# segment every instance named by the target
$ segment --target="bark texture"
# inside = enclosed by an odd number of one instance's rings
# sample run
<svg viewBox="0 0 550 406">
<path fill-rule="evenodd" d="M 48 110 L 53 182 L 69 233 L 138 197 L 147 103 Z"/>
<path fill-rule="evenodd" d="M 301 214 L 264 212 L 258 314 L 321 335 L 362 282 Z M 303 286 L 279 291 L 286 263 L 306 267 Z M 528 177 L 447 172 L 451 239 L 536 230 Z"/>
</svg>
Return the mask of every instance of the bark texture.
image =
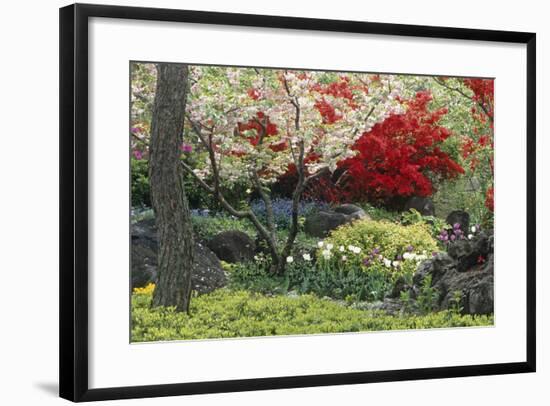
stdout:
<svg viewBox="0 0 550 406">
<path fill-rule="evenodd" d="M 175 306 L 178 311 L 188 312 L 191 292 L 191 279 L 193 259 L 193 235 L 188 201 L 183 186 L 183 172 L 180 162 L 180 147 L 183 141 L 183 131 L 188 79 L 188 65 L 157 64 L 158 74 L 151 126 L 149 173 L 152 205 L 154 209 L 159 240 L 158 278 L 153 297 L 153 306 Z"/>
</svg>

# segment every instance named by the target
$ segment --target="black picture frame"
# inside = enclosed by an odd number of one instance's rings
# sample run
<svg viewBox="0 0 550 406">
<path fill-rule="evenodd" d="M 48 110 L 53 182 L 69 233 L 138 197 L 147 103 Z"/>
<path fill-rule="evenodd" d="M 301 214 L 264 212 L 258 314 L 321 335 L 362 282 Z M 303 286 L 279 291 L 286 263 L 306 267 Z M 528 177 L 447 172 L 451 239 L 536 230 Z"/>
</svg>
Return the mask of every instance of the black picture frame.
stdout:
<svg viewBox="0 0 550 406">
<path fill-rule="evenodd" d="M 536 234 L 535 140 L 536 136 L 536 35 L 532 33 L 347 21 L 244 14 L 82 4 L 74 4 L 60 9 L 60 267 L 60 397 L 76 402 L 180 395 L 365 383 L 534 372 L 536 368 Z M 526 353 L 524 362 L 396 370 L 299 376 L 285 376 L 250 379 L 90 389 L 88 383 L 88 177 L 88 21 L 91 17 L 178 22 L 221 25 L 356 33 L 525 44 L 527 51 L 527 120 L 526 124 L 527 138 L 527 247 L 526 278 L 527 294 Z"/>
</svg>

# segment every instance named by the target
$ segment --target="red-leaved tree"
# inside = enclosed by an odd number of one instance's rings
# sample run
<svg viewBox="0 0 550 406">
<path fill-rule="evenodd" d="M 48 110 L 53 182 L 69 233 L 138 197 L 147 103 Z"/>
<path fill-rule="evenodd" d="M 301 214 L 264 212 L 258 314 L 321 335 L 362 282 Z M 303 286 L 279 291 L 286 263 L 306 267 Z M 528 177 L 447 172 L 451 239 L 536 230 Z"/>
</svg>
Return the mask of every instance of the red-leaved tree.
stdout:
<svg viewBox="0 0 550 406">
<path fill-rule="evenodd" d="M 334 174 L 322 177 L 316 184 L 309 187 L 304 194 L 305 198 L 317 199 L 334 202 L 352 201 L 391 202 L 410 196 L 431 196 L 434 192 L 433 179 L 449 179 L 464 173 L 463 168 L 441 149 L 441 144 L 452 134 L 448 129 L 438 124 L 441 119 L 447 112 L 447 108 L 431 111 L 427 108 L 433 96 L 428 92 L 418 92 L 413 99 L 402 101 L 406 112 L 391 114 L 383 121 L 375 125 L 355 142 L 352 148 L 357 155 L 340 161 Z M 286 174 L 280 177 L 278 186 L 283 191 L 292 187 L 296 178 L 296 170 L 291 165 Z M 306 159 L 314 161 L 317 157 L 312 153 Z M 330 111 L 323 111 L 328 118 L 333 118 Z"/>
<path fill-rule="evenodd" d="M 448 129 L 438 124 L 441 119 L 447 112 L 446 108 L 429 112 L 428 105 L 432 98 L 429 92 L 418 92 L 415 98 L 403 102 L 407 107 L 404 113 L 391 115 L 382 122 L 375 125 L 358 139 L 352 148 L 358 152 L 355 156 L 342 161 L 337 165 L 343 173 L 335 184 L 344 200 L 353 201 L 388 201 L 396 198 L 412 196 L 431 196 L 434 192 L 433 178 L 437 177 L 444 179 L 452 178 L 464 172 L 463 168 L 449 157 L 440 147 L 451 134 Z"/>
</svg>

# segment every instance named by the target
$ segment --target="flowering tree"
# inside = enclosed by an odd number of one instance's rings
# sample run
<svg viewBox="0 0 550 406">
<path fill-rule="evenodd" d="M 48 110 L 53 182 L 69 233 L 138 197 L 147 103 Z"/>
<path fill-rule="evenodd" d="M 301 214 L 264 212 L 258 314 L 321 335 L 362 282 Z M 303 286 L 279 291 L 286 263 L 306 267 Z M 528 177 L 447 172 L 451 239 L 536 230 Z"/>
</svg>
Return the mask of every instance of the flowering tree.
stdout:
<svg viewBox="0 0 550 406">
<path fill-rule="evenodd" d="M 183 162 L 182 166 L 193 176 L 202 188 L 212 194 L 231 215 L 250 220 L 269 247 L 274 271 L 283 273 L 286 259 L 290 254 L 298 229 L 298 208 L 304 189 L 314 180 L 335 170 L 338 162 L 352 156 L 355 152 L 350 148 L 360 135 L 388 116 L 403 109 L 398 97 L 401 90 L 401 83 L 398 77 L 361 74 L 346 75 L 325 72 L 206 67 L 193 67 L 190 73 L 192 83 L 186 116 L 189 130 L 193 132 L 201 149 L 206 152 L 205 162 L 195 169 Z M 270 187 L 290 166 L 296 170 L 297 180 L 292 193 L 292 216 L 287 240 L 282 244 L 277 241 Z M 266 224 L 262 223 L 250 208 L 238 209 L 229 203 L 222 192 L 223 186 L 238 183 L 246 184 L 259 195 L 266 207 Z"/>
</svg>

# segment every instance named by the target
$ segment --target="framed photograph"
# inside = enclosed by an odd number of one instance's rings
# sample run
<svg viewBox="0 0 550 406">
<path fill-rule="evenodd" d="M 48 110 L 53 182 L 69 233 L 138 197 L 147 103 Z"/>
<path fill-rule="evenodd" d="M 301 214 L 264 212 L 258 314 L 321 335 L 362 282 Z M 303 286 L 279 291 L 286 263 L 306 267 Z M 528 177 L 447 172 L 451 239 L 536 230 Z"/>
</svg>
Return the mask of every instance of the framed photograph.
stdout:
<svg viewBox="0 0 550 406">
<path fill-rule="evenodd" d="M 536 36 L 532 33 L 145 8 L 75 4 L 60 9 L 60 396 L 73 401 L 86 401 L 517 373 L 535 371 L 535 146 Z"/>
</svg>

